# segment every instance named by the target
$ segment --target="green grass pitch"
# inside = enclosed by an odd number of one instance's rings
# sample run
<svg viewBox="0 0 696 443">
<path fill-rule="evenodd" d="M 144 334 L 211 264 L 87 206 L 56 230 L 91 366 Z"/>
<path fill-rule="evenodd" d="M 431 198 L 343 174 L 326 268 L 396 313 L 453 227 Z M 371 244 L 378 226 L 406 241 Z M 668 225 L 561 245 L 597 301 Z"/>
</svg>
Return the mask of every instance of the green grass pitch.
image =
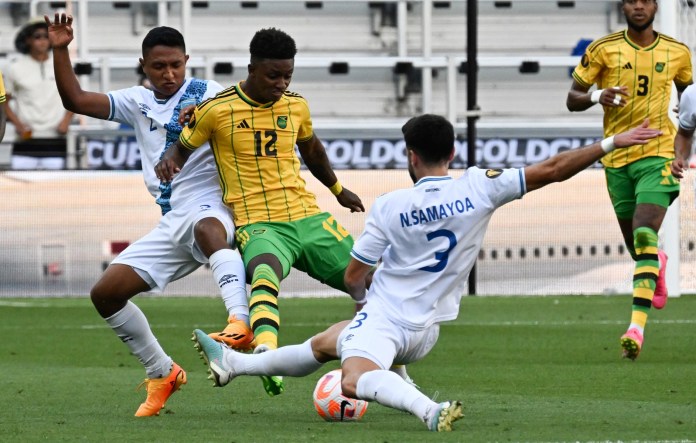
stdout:
<svg viewBox="0 0 696 443">
<path fill-rule="evenodd" d="M 630 296 L 556 297 L 464 297 L 458 320 L 442 325 L 439 343 L 427 358 L 410 366 L 408 371 L 428 397 L 439 391 L 439 400 L 459 399 L 464 403 L 465 416 L 450 434 L 433 435 L 413 416 L 372 403 L 360 423 L 326 423 L 313 411 L 311 395 L 316 379 L 338 364 L 328 365 L 308 378 L 286 379 L 286 392 L 277 398 L 266 397 L 258 377 L 239 378 L 224 388 L 213 388 L 190 339 L 192 329 L 217 330 L 227 318 L 218 298 L 173 298 L 144 296 L 133 299 L 146 313 L 161 344 L 188 373 L 188 384 L 172 396 L 159 417 L 139 419 L 132 416 L 146 393 L 134 390 L 144 376 L 144 370 L 96 313 L 87 298 L 45 299 L 0 299 L 0 400 L 0 441 L 175 442 L 483 442 L 694 441 L 696 437 L 696 347 L 695 342 L 696 296 L 671 299 L 664 310 L 651 312 L 643 352 L 635 362 L 620 359 L 619 338 L 626 328 L 630 309 Z M 331 323 L 351 316 L 352 304 L 346 299 L 283 299 L 281 295 L 281 344 L 299 343 Z"/>
</svg>

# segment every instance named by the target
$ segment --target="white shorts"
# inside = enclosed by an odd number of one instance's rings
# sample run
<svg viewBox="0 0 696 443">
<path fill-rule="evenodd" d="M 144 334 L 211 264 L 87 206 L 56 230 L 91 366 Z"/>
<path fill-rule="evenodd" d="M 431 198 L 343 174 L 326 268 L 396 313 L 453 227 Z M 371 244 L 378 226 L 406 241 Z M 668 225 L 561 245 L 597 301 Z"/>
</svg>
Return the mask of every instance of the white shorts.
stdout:
<svg viewBox="0 0 696 443">
<path fill-rule="evenodd" d="M 407 364 L 424 358 L 436 344 L 439 334 L 439 324 L 434 324 L 428 328 L 421 330 L 412 330 L 392 322 L 381 310 L 378 303 L 369 302 L 355 316 L 353 320 L 341 333 L 337 341 L 337 351 L 342 362 L 351 357 L 360 357 L 368 359 L 384 369 L 388 369 L 394 364 Z"/>
<path fill-rule="evenodd" d="M 195 242 L 194 233 L 194 226 L 199 220 L 210 217 L 218 219 L 225 227 L 227 234 L 227 243 L 234 247 L 234 233 L 235 227 L 230 210 L 218 199 L 209 200 L 198 200 L 189 205 L 173 209 L 162 217 L 157 227 L 141 238 L 130 245 L 111 262 L 131 266 L 153 289 L 162 292 L 168 284 L 189 274 L 208 261 Z"/>
</svg>

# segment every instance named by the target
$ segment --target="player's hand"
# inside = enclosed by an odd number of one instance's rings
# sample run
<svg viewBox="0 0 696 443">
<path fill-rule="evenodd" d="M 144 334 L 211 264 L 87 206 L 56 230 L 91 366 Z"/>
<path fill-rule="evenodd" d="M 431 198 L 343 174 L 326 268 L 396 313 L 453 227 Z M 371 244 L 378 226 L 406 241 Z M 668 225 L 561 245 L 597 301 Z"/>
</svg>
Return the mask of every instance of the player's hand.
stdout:
<svg viewBox="0 0 696 443">
<path fill-rule="evenodd" d="M 649 119 L 646 118 L 640 126 L 631 129 L 627 131 L 614 136 L 614 145 L 618 148 L 623 148 L 635 145 L 642 145 L 648 143 L 650 140 L 662 135 L 662 131 L 657 129 L 649 128 Z"/>
<path fill-rule="evenodd" d="M 74 37 L 72 25 L 73 17 L 64 13 L 55 13 L 54 19 L 52 22 L 47 15 L 44 15 L 44 19 L 48 27 L 49 42 L 53 48 L 67 47 Z"/>
<path fill-rule="evenodd" d="M 158 179 L 166 183 L 171 182 L 176 174 L 180 171 L 180 167 L 174 160 L 164 157 L 155 165 L 154 169 L 156 176 Z M 170 149 L 174 149 L 174 147 L 170 147 Z"/>
<path fill-rule="evenodd" d="M 183 108 L 180 112 L 178 121 L 179 123 L 182 127 L 189 122 L 191 118 L 197 105 L 193 104 L 195 105 L 190 105 Z"/>
<path fill-rule="evenodd" d="M 675 158 L 672 162 L 670 166 L 671 172 L 674 177 L 678 180 L 681 180 L 684 176 L 686 170 L 689 169 L 689 164 L 687 160 Z"/>
<path fill-rule="evenodd" d="M 349 208 L 353 212 L 365 212 L 364 206 L 360 198 L 356 194 L 349 190 L 344 187 L 340 194 L 336 196 L 338 202 L 344 207 Z"/>
<path fill-rule="evenodd" d="M 626 86 L 617 86 L 613 87 L 604 89 L 600 97 L 599 102 L 601 105 L 609 107 L 621 107 L 626 106 L 627 102 L 626 98 L 630 97 L 629 96 L 628 89 Z"/>
</svg>

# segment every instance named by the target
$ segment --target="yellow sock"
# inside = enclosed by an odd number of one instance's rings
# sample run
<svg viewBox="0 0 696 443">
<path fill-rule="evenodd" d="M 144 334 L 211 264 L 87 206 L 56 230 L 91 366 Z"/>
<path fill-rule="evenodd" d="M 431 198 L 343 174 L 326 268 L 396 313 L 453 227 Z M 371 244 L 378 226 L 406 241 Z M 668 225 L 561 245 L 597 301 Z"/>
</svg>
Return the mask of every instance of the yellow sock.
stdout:
<svg viewBox="0 0 696 443">
<path fill-rule="evenodd" d="M 257 346 L 263 344 L 267 345 L 270 349 L 276 349 L 278 345 L 278 333 L 280 324 L 277 300 L 279 289 L 279 281 L 275 273 L 271 267 L 265 264 L 257 266 L 252 277 L 249 303 L 250 315 L 250 325 L 253 330 Z"/>
<path fill-rule="evenodd" d="M 650 228 L 644 227 L 639 227 L 634 232 L 634 243 L 636 255 L 636 262 L 633 280 L 633 295 L 631 323 L 644 328 L 647 322 L 648 313 L 651 307 L 659 270 L 658 247 L 657 248 L 658 238 L 657 233 Z"/>
</svg>

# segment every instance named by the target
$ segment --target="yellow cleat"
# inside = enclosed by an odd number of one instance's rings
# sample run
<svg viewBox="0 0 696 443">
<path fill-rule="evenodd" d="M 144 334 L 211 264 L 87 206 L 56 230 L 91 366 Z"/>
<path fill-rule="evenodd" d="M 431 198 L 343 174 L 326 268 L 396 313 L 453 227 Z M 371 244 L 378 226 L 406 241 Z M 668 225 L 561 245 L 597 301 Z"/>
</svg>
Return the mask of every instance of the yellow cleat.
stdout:
<svg viewBox="0 0 696 443">
<path fill-rule="evenodd" d="M 228 324 L 222 332 L 212 333 L 208 334 L 209 337 L 217 341 L 225 344 L 234 349 L 245 351 L 251 350 L 254 337 L 253 331 L 250 328 L 244 321 L 235 319 L 237 318 L 233 315 L 228 318 Z"/>
<path fill-rule="evenodd" d="M 146 379 L 138 387 L 138 389 L 144 385 L 147 391 L 147 397 L 145 402 L 141 404 L 135 414 L 136 417 L 156 416 L 164 406 L 169 397 L 175 392 L 180 389 L 181 385 L 186 384 L 187 380 L 185 371 L 177 364 L 173 363 L 171 372 L 165 377 L 153 379 Z"/>
<path fill-rule="evenodd" d="M 448 402 L 439 403 L 433 411 L 430 411 L 425 421 L 430 431 L 439 432 L 447 432 L 452 431 L 452 424 L 463 417 L 463 410 L 461 402 L 458 401 Z"/>
</svg>

